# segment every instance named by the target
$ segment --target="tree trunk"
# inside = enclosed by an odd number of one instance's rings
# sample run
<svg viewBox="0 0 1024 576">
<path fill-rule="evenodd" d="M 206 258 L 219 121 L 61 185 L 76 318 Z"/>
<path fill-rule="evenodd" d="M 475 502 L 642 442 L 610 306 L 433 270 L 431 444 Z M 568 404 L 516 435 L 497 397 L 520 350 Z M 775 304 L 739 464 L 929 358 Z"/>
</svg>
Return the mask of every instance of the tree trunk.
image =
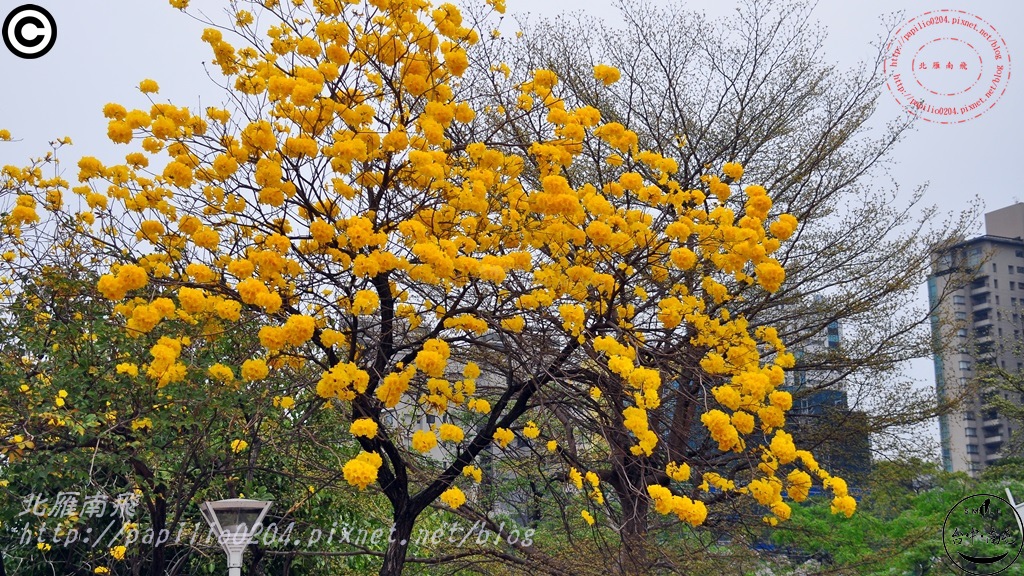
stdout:
<svg viewBox="0 0 1024 576">
<path fill-rule="evenodd" d="M 623 520 L 620 534 L 622 540 L 619 557 L 620 573 L 624 576 L 637 576 L 649 574 L 648 543 L 648 523 L 649 506 L 645 497 L 634 490 L 627 488 L 618 494 L 622 504 Z"/>
<path fill-rule="evenodd" d="M 617 457 L 615 476 L 611 484 L 622 507 L 622 517 L 619 532 L 621 541 L 617 561 L 617 573 L 623 576 L 637 576 L 649 574 L 648 518 L 650 511 L 646 491 L 645 465 L 643 461 L 625 450 L 619 449 Z"/>
<path fill-rule="evenodd" d="M 406 560 L 406 555 L 412 534 L 415 516 L 407 513 L 402 514 L 396 514 L 396 522 L 389 537 L 387 548 L 385 552 L 383 564 L 378 576 L 400 576 Z"/>
<path fill-rule="evenodd" d="M 150 566 L 149 573 L 153 576 L 164 576 L 166 569 L 166 542 L 157 543 L 157 536 L 166 528 L 167 512 L 166 508 L 167 504 L 164 495 L 166 488 L 162 483 L 157 488 L 156 494 L 154 498 L 154 509 L 152 517 L 152 528 L 154 537 L 152 559 Z"/>
</svg>

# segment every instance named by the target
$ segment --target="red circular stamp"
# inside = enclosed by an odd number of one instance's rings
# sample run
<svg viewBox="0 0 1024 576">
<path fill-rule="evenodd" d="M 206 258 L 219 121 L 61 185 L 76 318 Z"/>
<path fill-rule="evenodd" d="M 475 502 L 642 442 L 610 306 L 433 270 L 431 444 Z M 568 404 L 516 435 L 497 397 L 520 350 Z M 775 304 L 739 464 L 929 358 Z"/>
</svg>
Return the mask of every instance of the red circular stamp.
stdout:
<svg viewBox="0 0 1024 576">
<path fill-rule="evenodd" d="M 884 66 L 889 90 L 903 108 L 925 120 L 942 124 L 960 123 L 979 117 L 994 106 L 1005 92 L 1010 76 L 1010 58 L 1005 41 L 992 25 L 978 16 L 959 10 L 938 10 L 925 13 L 909 20 L 896 33 L 887 46 Z"/>
</svg>

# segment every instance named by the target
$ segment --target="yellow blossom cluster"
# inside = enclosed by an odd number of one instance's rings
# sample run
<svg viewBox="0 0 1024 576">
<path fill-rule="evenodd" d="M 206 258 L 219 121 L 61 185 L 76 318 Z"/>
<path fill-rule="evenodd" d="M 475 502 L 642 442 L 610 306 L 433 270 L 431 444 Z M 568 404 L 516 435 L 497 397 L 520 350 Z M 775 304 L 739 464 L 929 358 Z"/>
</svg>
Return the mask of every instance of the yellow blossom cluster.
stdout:
<svg viewBox="0 0 1024 576">
<path fill-rule="evenodd" d="M 437 435 L 433 431 L 425 430 L 419 430 L 413 433 L 411 441 L 411 446 L 417 451 L 421 453 L 427 453 L 436 447 L 438 443 Z"/>
<path fill-rule="evenodd" d="M 373 420 L 369 418 L 359 418 L 361 419 L 354 420 L 350 426 L 350 432 L 355 436 L 361 436 L 369 438 L 376 437 L 378 430 L 378 424 Z"/>
<path fill-rule="evenodd" d="M 502 448 L 506 448 L 508 445 L 515 437 L 514 432 L 506 428 L 498 428 L 494 433 L 493 437 L 495 442 Z"/>
<path fill-rule="evenodd" d="M 466 502 L 466 497 L 462 490 L 454 486 L 441 493 L 440 500 L 450 507 L 456 509 Z"/>
<path fill-rule="evenodd" d="M 379 469 L 383 462 L 382 458 L 375 452 L 363 452 L 343 465 L 342 471 L 344 478 L 350 485 L 358 487 L 361 490 L 365 489 L 368 485 L 376 481 Z"/>
<path fill-rule="evenodd" d="M 357 395 L 365 392 L 369 382 L 369 374 L 354 363 L 346 362 L 337 364 L 323 374 L 317 385 L 317 393 L 324 398 L 338 398 L 342 400 L 352 400 Z"/>
<path fill-rule="evenodd" d="M 695 361 L 711 386 L 701 420 L 721 452 L 762 450 L 761 476 L 741 488 L 709 471 L 703 474 L 703 487 L 744 491 L 784 520 L 783 492 L 794 500 L 806 496 L 813 473 L 834 492 L 834 510 L 849 515 L 856 505 L 843 484 L 815 466 L 782 428 L 793 397 L 779 389 L 794 359 L 771 327 L 754 328 L 728 308 L 745 291 L 779 291 L 787 277 L 775 254 L 799 226 L 794 216 L 780 212 L 763 186 L 741 184 L 745 167 L 733 161 L 712 168 L 698 181 L 682 183 L 677 159 L 643 147 L 638 133 L 562 96 L 556 73 L 534 69 L 524 81 L 503 64 L 492 68 L 496 81 L 515 82 L 508 105 L 479 110 L 453 89 L 470 65 L 470 50 L 481 38 L 453 5 L 413 0 L 259 2 L 233 15 L 238 37 L 211 26 L 202 35 L 239 106 L 199 110 L 153 101 L 160 87 L 151 79 L 138 84 L 147 105 L 137 108 L 111 102 L 102 109 L 110 141 L 130 148 L 122 163 L 107 165 L 89 156 L 78 162 L 78 186 L 47 178 L 37 169 L 4 168 L 0 185 L 20 191 L 4 222 L 15 260 L 19 230 L 40 221 L 41 212 L 72 211 L 66 193 L 78 195 L 85 210 L 68 219 L 110 245 L 109 271 L 97 283 L 133 335 L 157 339 L 144 373 L 161 387 L 185 378 L 184 346 L 204 347 L 223 331 L 254 321 L 261 348 L 238 366 L 223 360 L 201 368 L 213 381 L 257 383 L 274 370 L 313 358 L 324 368 L 315 391 L 330 404 L 363 400 L 392 409 L 406 401 L 435 415 L 459 410 L 468 421 L 509 406 L 477 395 L 476 346 L 496 334 L 504 343 L 545 338 L 544 344 L 594 361 L 610 384 L 580 386 L 595 406 L 617 406 L 633 458 L 650 458 L 665 445 L 655 426 L 669 377 L 652 350 L 700 350 Z M 532 123 L 532 141 L 509 147 L 454 140 L 483 113 L 494 126 L 513 116 Z M 461 443 L 470 429 L 447 423 L 434 430 L 397 429 L 402 445 L 424 454 L 442 442 Z M 698 526 L 707 515 L 703 503 L 671 494 L 670 487 L 647 486 L 657 510 Z M 362 489 L 376 480 L 382 456 L 365 452 L 344 465 L 345 480 Z M 571 470 L 570 481 L 603 503 L 596 473 Z M 391 433 L 369 418 L 356 418 L 349 431 L 361 439 Z M 621 78 L 613 66 L 599 64 L 592 69 L 594 90 L 603 90 Z M 671 481 L 688 482 L 691 467 L 673 462 L 664 469 Z M 493 441 L 504 449 L 516 437 L 511 423 L 493 431 Z M 466 498 L 454 487 L 441 498 L 455 509 Z M 526 439 L 541 438 L 541 427 L 531 420 L 521 430 Z M 135 377 L 140 367 L 123 363 L 117 372 Z M 558 453 L 558 441 L 544 437 L 548 451 Z M 782 465 L 799 468 L 778 480 Z M 187 10 L 187 0 L 170 0 L 174 7 Z"/>
<path fill-rule="evenodd" d="M 463 429 L 455 424 L 443 423 L 439 429 L 439 436 L 442 441 L 457 443 L 462 442 L 465 436 Z"/>
<path fill-rule="evenodd" d="M 476 483 L 480 483 L 482 480 L 482 476 L 483 472 L 481 468 L 471 465 L 467 465 L 469 466 L 463 467 L 462 475 L 473 479 Z"/>
<path fill-rule="evenodd" d="M 675 513 L 681 521 L 685 521 L 693 526 L 697 526 L 703 523 L 707 515 L 706 505 L 701 500 L 693 500 L 687 497 L 672 494 L 671 490 L 663 486 L 652 484 L 647 487 L 648 493 L 654 502 L 656 511 L 662 514 Z"/>
</svg>

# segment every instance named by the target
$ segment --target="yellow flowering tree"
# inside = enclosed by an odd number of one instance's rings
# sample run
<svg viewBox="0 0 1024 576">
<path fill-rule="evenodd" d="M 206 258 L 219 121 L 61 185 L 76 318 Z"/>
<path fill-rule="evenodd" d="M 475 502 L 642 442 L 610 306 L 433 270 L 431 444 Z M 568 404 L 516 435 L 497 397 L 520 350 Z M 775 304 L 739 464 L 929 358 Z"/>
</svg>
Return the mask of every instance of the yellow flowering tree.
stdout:
<svg viewBox="0 0 1024 576">
<path fill-rule="evenodd" d="M 777 257 L 787 270 L 787 282 L 776 292 L 729 302 L 730 309 L 747 317 L 752 326 L 774 326 L 790 348 L 799 352 L 797 369 L 814 376 L 815 390 L 843 388 L 856 403 L 871 413 L 867 426 L 876 449 L 888 452 L 931 454 L 930 433 L 907 433 L 907 427 L 926 425 L 948 406 L 905 376 L 908 360 L 930 357 L 938 344 L 930 338 L 931 311 L 918 294 L 930 271 L 932 250 L 953 238 L 972 235 L 980 212 L 977 200 L 970 201 L 960 214 L 945 214 L 926 204 L 925 187 L 906 190 L 907 183 L 892 182 L 886 170 L 895 148 L 915 120 L 901 111 L 881 120 L 877 113 L 878 98 L 885 98 L 884 41 L 863 65 L 848 69 L 834 66 L 824 44 L 825 28 L 815 21 L 814 4 L 802 1 L 780 4 L 765 0 L 743 0 L 726 26 L 682 5 L 622 4 L 620 17 L 603 21 L 595 16 L 533 19 L 520 41 L 503 48 L 499 56 L 513 65 L 542 63 L 562 77 L 567 101 L 597 107 L 606 119 L 628 119 L 643 148 L 656 150 L 678 161 L 677 180 L 690 187 L 711 167 L 735 160 L 747 167 L 747 179 L 767 187 L 775 204 L 799 219 L 798 241 L 783 249 Z M 827 442 L 842 447 L 847 436 L 865 434 L 857 417 L 827 430 Z M 615 69 L 620 79 L 605 90 L 595 90 L 590 71 L 596 66 Z M 836 323 L 843 334 L 837 347 L 815 344 Z M 727 205 L 739 211 L 742 198 L 738 196 Z"/>
<path fill-rule="evenodd" d="M 754 325 L 728 303 L 778 292 L 787 276 L 776 256 L 799 225 L 795 217 L 775 207 L 765 187 L 742 184 L 744 167 L 732 161 L 706 169 L 698 180 L 680 180 L 677 160 L 643 145 L 626 120 L 607 118 L 595 107 L 566 100 L 558 75 L 542 68 L 515 76 L 487 59 L 478 33 L 451 4 L 433 6 L 423 0 L 231 2 L 232 25 L 203 32 L 224 81 L 225 105 L 198 110 L 159 101 L 154 79 L 139 83 L 142 105 L 105 105 L 109 139 L 130 148 L 121 163 L 82 157 L 74 185 L 32 169 L 5 171 L 12 207 L 4 216 L 4 247 L 17 252 L 27 230 L 60 224 L 89 239 L 107 268 L 96 284 L 129 335 L 151 344 L 134 377 L 138 384 L 168 391 L 198 372 L 250 386 L 287 371 L 314 369 L 319 381 L 301 393 L 312 411 L 341 411 L 358 454 L 338 466 L 347 483 L 361 490 L 376 485 L 391 504 L 394 525 L 379 573 L 400 574 L 416 518 L 431 504 L 460 509 L 482 473 L 474 463 L 486 454 L 513 450 L 516 434 L 545 443 L 560 464 L 559 474 L 600 507 L 609 485 L 624 513 L 626 534 L 643 534 L 647 507 L 697 527 L 706 521 L 710 491 L 748 497 L 762 507 L 767 521 L 785 520 L 815 480 L 832 492 L 835 511 L 850 515 L 855 505 L 843 481 L 830 475 L 782 429 L 793 399 L 779 388 L 793 361 L 774 328 Z M 614 472 L 599 474 L 559 442 L 547 401 L 577 403 L 598 420 Z M 246 359 L 211 357 L 223 333 L 244 319 L 256 322 L 260 349 Z M 508 104 L 486 107 L 459 95 L 480 76 L 507 88 Z M 618 81 L 619 71 L 603 64 L 586 71 L 597 92 Z M 518 125 L 520 141 L 505 145 L 495 136 Z M 230 444 L 236 453 L 250 446 L 241 437 Z M 584 510 L 580 520 L 593 525 L 596 512 Z M 722 467 L 746 462 L 744 475 Z"/>
<path fill-rule="evenodd" d="M 475 83 L 465 90 L 503 112 L 504 124 L 491 123 L 494 139 L 527 148 L 537 136 L 537 117 L 522 114 L 520 104 L 537 102 L 516 89 L 536 66 L 549 69 L 559 76 L 557 95 L 568 108 L 594 107 L 605 122 L 617 121 L 634 131 L 637 149 L 656 151 L 676 163 L 672 179 L 685 189 L 709 187 L 709 168 L 732 192 L 708 197 L 741 218 L 766 210 L 773 227 L 794 226 L 794 239 L 771 254 L 785 267 L 785 281 L 775 290 L 751 289 L 722 271 L 723 256 L 697 250 L 699 262 L 711 255 L 713 266 L 695 265 L 702 273 L 679 277 L 691 294 L 703 296 L 709 307 L 743 319 L 759 341 L 782 340 L 794 355 L 787 390 L 767 389 L 767 403 L 782 410 L 817 393 L 848 394 L 851 406 L 869 411 L 869 416 L 844 408 L 815 432 L 815 454 L 839 460 L 848 452 L 851 438 L 885 452 L 932 454 L 931 435 L 908 433 L 906 427 L 926 424 L 951 406 L 906 377 L 907 360 L 931 355 L 930 312 L 917 295 L 931 264 L 931 250 L 949 237 L 971 231 L 976 208 L 943 219 L 934 208 L 918 206 L 924 191 L 901 196 L 882 173 L 890 152 L 912 121 L 896 118 L 884 130 L 869 127 L 884 80 L 874 65 L 845 73 L 828 61 L 809 3 L 774 4 L 761 0 L 744 1 L 727 27 L 681 5 L 622 4 L 621 17 L 604 22 L 587 14 L 530 20 L 520 40 L 492 45 L 492 61 L 504 60 L 508 83 Z M 695 488 L 707 504 L 732 498 L 751 481 L 749 462 L 729 448 L 741 439 L 751 449 L 751 437 L 742 431 L 760 429 L 759 415 L 738 407 L 746 391 L 762 388 L 754 378 L 725 375 L 735 389 L 719 387 L 724 375 L 706 370 L 706 347 L 679 337 L 693 334 L 686 311 L 674 315 L 671 299 L 661 318 L 681 317 L 675 333 L 647 332 L 645 366 L 660 366 L 663 383 L 661 407 L 646 410 L 646 425 L 663 440 L 649 457 L 630 454 L 635 436 L 618 434 L 630 391 L 611 397 L 588 366 L 582 366 L 574 395 L 545 400 L 584 409 L 565 409 L 546 423 L 557 430 L 559 452 L 571 455 L 577 468 L 594 470 L 615 492 L 605 509 L 617 535 L 642 534 L 655 522 L 651 504 L 664 511 L 671 500 L 644 493 L 649 478 L 665 487 Z M 571 175 L 598 188 L 613 186 L 628 171 L 644 172 L 635 155 L 620 154 L 611 167 L 599 149 L 587 148 L 575 161 Z M 781 494 L 754 483 L 764 504 L 752 519 L 778 522 L 788 511 L 773 504 Z M 651 312 L 668 295 L 654 282 L 634 276 L 625 291 L 641 289 Z M 598 557 L 616 560 L 642 548 L 613 538 Z M 756 441 L 777 455 L 773 446 L 790 456 L 789 443 L 771 432 Z M 771 194 L 752 199 L 737 183 L 761 183 Z M 837 482 L 836 511 L 845 514 L 854 505 Z M 801 449 L 798 472 L 820 479 Z M 838 323 L 842 341 L 818 344 Z M 797 474 L 792 494 L 799 498 L 808 479 Z M 728 523 L 749 518 L 726 504 Z M 532 186 L 541 186 L 541 171 L 526 171 Z M 810 444 L 791 426 L 795 448 Z M 633 427 L 644 430 L 644 416 L 634 412 Z M 687 462 L 690 480 L 680 481 L 688 473 L 671 465 Z M 704 286 L 706 273 L 724 287 Z M 712 428 L 708 442 L 701 441 L 701 427 Z M 787 212 L 798 222 L 783 222 Z"/>
</svg>

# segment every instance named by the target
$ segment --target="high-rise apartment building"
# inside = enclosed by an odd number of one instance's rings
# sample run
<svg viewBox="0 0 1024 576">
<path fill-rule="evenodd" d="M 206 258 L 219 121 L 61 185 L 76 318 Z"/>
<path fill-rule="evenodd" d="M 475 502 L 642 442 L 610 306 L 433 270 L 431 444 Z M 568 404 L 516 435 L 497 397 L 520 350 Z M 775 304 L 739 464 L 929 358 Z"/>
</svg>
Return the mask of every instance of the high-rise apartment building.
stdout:
<svg viewBox="0 0 1024 576">
<path fill-rule="evenodd" d="M 841 323 L 834 320 L 821 332 L 790 348 L 797 360 L 796 367 L 787 373 L 786 389 L 794 395 L 794 406 L 787 416 L 787 428 L 799 437 L 801 445 L 812 449 L 819 463 L 848 480 L 855 481 L 864 477 L 870 469 L 870 446 L 866 413 L 850 409 L 847 391 L 839 371 L 820 368 L 807 368 L 805 364 L 820 365 L 831 354 L 840 353 L 843 345 Z"/>
<path fill-rule="evenodd" d="M 949 471 L 964 471 L 974 476 L 1004 456 L 1008 437 L 1017 432 L 1013 424 L 989 406 L 985 391 L 979 388 L 977 379 L 990 366 L 1012 372 L 1021 371 L 1024 367 L 1019 345 L 1022 327 L 1021 309 L 1024 304 L 1024 202 L 985 214 L 985 235 L 962 241 L 933 253 L 932 272 L 928 279 L 928 290 L 932 311 L 932 335 L 942 345 L 940 354 L 935 357 L 936 390 L 940 399 L 964 398 L 958 410 L 940 418 L 941 449 L 944 468 Z"/>
</svg>

